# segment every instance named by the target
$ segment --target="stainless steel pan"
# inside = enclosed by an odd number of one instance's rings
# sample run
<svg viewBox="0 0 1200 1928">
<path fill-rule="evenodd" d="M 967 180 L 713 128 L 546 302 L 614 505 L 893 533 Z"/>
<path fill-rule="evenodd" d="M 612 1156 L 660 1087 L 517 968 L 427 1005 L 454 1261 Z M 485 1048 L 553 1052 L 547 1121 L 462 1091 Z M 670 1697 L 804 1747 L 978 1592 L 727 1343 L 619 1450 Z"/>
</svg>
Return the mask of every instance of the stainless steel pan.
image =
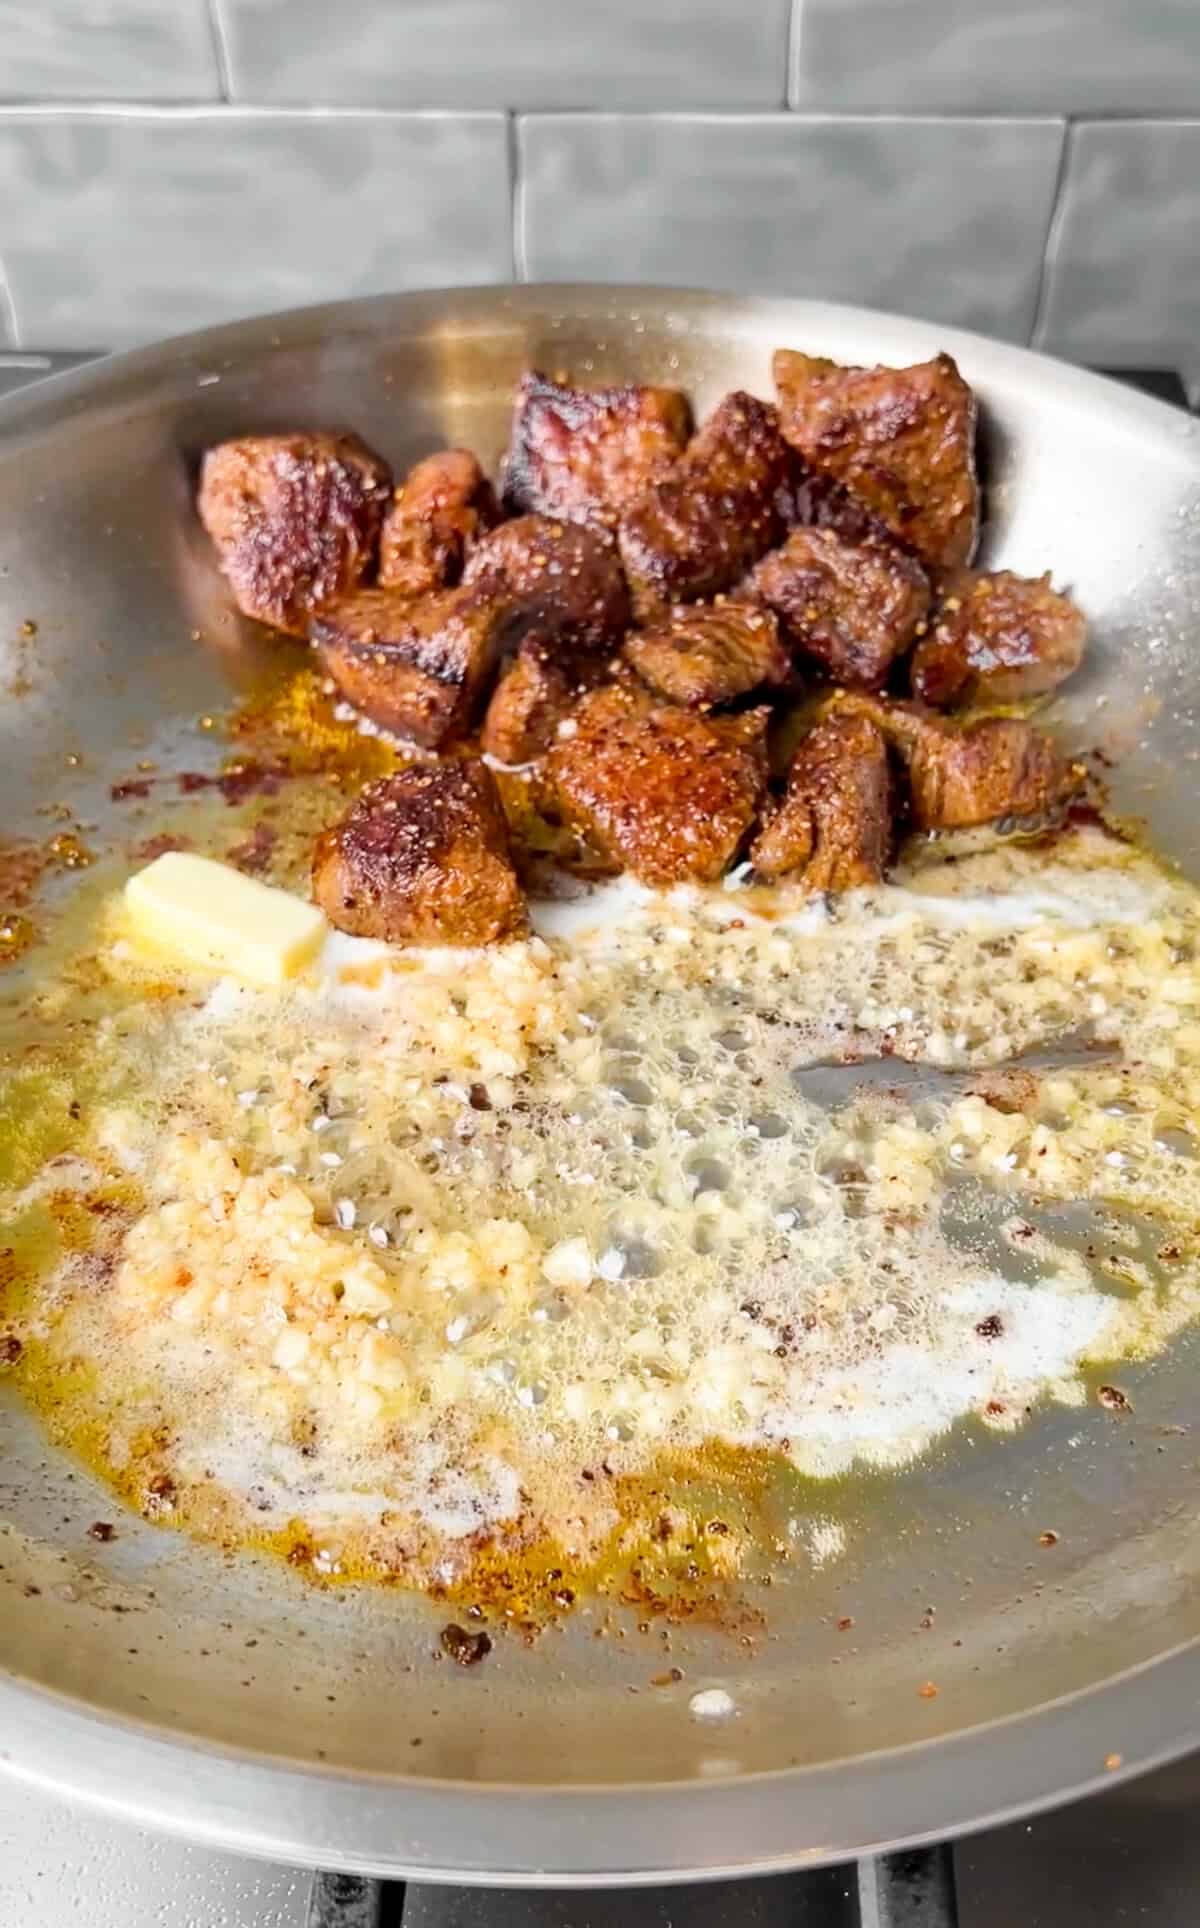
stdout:
<svg viewBox="0 0 1200 1928">
<path fill-rule="evenodd" d="M 486 1666 L 466 1673 L 433 1661 L 435 1611 L 398 1593 L 314 1593 L 288 1571 L 220 1555 L 129 1519 L 111 1546 L 90 1543 L 84 1529 L 114 1503 L 51 1453 L 19 1407 L 0 1411 L 0 1757 L 16 1773 L 142 1821 L 289 1861 L 478 1880 L 618 1882 L 793 1866 L 952 1831 L 1064 1796 L 1200 1743 L 1200 1561 L 1197 1342 L 1186 1337 L 1164 1361 L 1125 1375 L 1133 1413 L 1046 1411 L 1013 1440 L 955 1436 L 905 1476 L 858 1479 L 831 1496 L 849 1538 L 841 1561 L 776 1582 L 757 1651 L 695 1628 L 673 1638 L 683 1682 L 655 1688 L 662 1653 L 654 1635 L 597 1641 L 585 1613 L 530 1648 L 502 1641 Z M 597 378 L 678 380 L 704 408 L 735 383 L 769 394 L 769 352 L 781 342 L 855 361 L 910 362 L 944 346 L 954 353 L 985 404 L 989 560 L 1035 571 L 1051 564 L 1091 613 L 1098 641 L 1058 713 L 1077 741 L 1120 754 L 1116 801 L 1145 815 L 1164 848 L 1200 875 L 1200 444 L 1183 416 L 1083 373 L 954 330 L 831 306 L 630 289 L 533 287 L 384 297 L 225 327 L 64 377 L 5 404 L 0 421 L 0 826 L 45 832 L 38 808 L 64 799 L 101 820 L 110 762 L 221 700 L 240 637 L 191 514 L 189 463 L 203 445 L 233 431 L 316 421 L 354 424 L 399 466 L 444 440 L 499 450 L 513 377 L 529 362 Z M 718 1726 L 693 1720 L 688 1697 L 712 1684 L 728 1689 L 738 1713 Z"/>
</svg>

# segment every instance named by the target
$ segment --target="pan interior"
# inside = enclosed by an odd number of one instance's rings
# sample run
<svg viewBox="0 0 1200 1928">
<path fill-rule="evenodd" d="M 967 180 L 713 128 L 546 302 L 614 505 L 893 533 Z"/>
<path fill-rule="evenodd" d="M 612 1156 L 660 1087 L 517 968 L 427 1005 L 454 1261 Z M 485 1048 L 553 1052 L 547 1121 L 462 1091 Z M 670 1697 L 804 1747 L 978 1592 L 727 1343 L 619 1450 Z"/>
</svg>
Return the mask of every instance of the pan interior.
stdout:
<svg viewBox="0 0 1200 1928">
<path fill-rule="evenodd" d="M 31 1418 L 11 1399 L 0 1412 L 0 1621 L 8 1673 L 107 1716 L 311 1770 L 525 1788 L 728 1780 L 797 1766 L 832 1771 L 874 1752 L 955 1737 L 996 1718 L 1023 1715 L 1151 1661 L 1200 1634 L 1200 1542 L 1194 1532 L 1196 1340 L 1185 1335 L 1162 1360 L 1123 1373 L 1129 1411 L 1046 1409 L 1012 1438 L 958 1430 L 903 1475 L 856 1474 L 812 1490 L 809 1544 L 843 1551 L 793 1565 L 750 1603 L 763 1614 L 735 1630 L 641 1628 L 634 1609 L 602 1639 L 588 1610 L 531 1644 L 502 1640 L 484 1668 L 461 1671 L 432 1657 L 446 1612 L 398 1591 L 316 1591 L 277 1564 L 227 1556 L 123 1517 L 109 1545 L 87 1536 L 114 1504 L 85 1472 L 47 1450 Z M 1200 877 L 1200 814 L 1194 808 L 1200 600 L 1200 459 L 1182 418 L 1034 358 L 920 324 L 813 306 L 646 292 L 531 290 L 387 299 L 239 326 L 125 360 L 10 406 L 0 447 L 0 819 L 7 835 L 43 836 L 55 806 L 65 805 L 104 836 L 113 819 L 107 790 L 116 762 L 189 755 L 191 725 L 252 674 L 254 643 L 231 615 L 189 505 L 200 448 L 230 432 L 321 422 L 355 427 L 398 468 L 446 442 L 498 453 L 514 377 L 530 364 L 594 379 L 677 381 L 702 412 L 733 385 L 769 394 L 769 354 L 782 343 L 852 361 L 913 361 L 948 346 L 982 396 L 988 497 L 986 561 L 1068 584 L 1093 621 L 1092 656 L 1053 714 L 1075 743 L 1111 756 L 1114 805 L 1145 819 L 1158 849 Z M 697 1719 L 691 1699 L 708 1688 L 729 1696 L 723 1719 Z M 527 1859 L 555 1866 L 549 1822 Z M 451 1841 L 431 1859 L 457 1866 Z"/>
</svg>

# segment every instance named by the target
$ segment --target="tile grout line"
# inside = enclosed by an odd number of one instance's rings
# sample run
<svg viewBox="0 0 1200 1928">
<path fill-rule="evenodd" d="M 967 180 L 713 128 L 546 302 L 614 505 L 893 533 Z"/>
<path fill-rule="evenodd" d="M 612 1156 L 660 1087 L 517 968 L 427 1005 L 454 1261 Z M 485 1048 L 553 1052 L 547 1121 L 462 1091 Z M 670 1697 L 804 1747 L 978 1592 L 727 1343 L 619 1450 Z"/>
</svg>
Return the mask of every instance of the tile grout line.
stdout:
<svg viewBox="0 0 1200 1928">
<path fill-rule="evenodd" d="M 164 98 L 82 97 L 0 97 L 0 120 L 36 123 L 43 120 L 118 117 L 147 120 L 180 118 L 343 119 L 442 119 L 487 120 L 515 117 L 538 120 L 589 121 L 755 123 L 806 126 L 982 126 L 1079 125 L 1200 126 L 1200 116 L 1123 116 L 1086 113 L 1064 122 L 1064 115 L 1042 108 L 981 111 L 943 110 L 849 109 L 842 111 L 747 105 L 676 107 L 668 105 L 627 108 L 531 108 L 462 106 L 446 102 L 398 107 L 360 101 L 274 100 L 225 92 L 221 97 L 187 96 Z M 227 88 L 229 59 L 220 0 L 209 0 L 214 52 Z"/>
<path fill-rule="evenodd" d="M 508 129 L 507 146 L 510 182 L 510 235 L 513 281 L 525 283 L 528 279 L 528 266 L 525 233 L 525 182 L 519 114 L 511 109 L 507 115 Z"/>
<path fill-rule="evenodd" d="M 784 53 L 785 67 L 782 112 L 791 113 L 796 110 L 792 99 L 793 77 L 799 75 L 800 59 L 802 44 L 802 13 L 806 0 L 790 0 L 788 11 Z"/>
<path fill-rule="evenodd" d="M 216 65 L 220 102 L 226 104 L 231 101 L 231 75 L 228 39 L 222 9 L 222 0 L 206 0 L 212 47 Z"/>
<path fill-rule="evenodd" d="M 33 125 L 63 121 L 105 119 L 166 123 L 183 120 L 219 122 L 225 121 L 390 122 L 450 120 L 472 122 L 505 120 L 515 109 L 442 106 L 391 107 L 348 102 L 330 103 L 309 101 L 283 102 L 246 98 L 186 97 L 156 100 L 146 99 L 61 97 L 49 99 L 0 100 L 0 124 Z"/>
<path fill-rule="evenodd" d="M 1069 118 L 1065 123 L 1049 216 L 1043 241 L 1041 261 L 1028 345 L 1037 350 L 1045 321 L 1053 268 L 1056 262 L 1065 215 L 1066 189 L 1075 123 Z"/>
<path fill-rule="evenodd" d="M 22 346 L 15 300 L 6 268 L 2 257 L 0 257 L 0 334 L 7 336 L 2 345 L 7 349 L 18 349 Z"/>
</svg>

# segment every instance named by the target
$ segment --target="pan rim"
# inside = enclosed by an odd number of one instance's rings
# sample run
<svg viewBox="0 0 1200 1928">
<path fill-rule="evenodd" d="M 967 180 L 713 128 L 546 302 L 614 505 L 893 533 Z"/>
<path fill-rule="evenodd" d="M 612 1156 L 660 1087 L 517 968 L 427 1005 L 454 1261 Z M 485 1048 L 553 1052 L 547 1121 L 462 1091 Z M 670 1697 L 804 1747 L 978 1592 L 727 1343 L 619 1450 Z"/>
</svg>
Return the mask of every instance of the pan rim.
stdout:
<svg viewBox="0 0 1200 1928">
<path fill-rule="evenodd" d="M 0 1770 L 114 1814 L 225 1849 L 294 1863 L 472 1885 L 582 1886 L 725 1878 L 822 1865 L 904 1844 L 951 1838 L 977 1826 L 1038 1811 L 1168 1761 L 1200 1743 L 1200 1646 L 1197 1639 L 1052 1701 L 947 1735 L 841 1760 L 702 1781 L 655 1781 L 560 1788 L 394 1776 L 298 1761 L 176 1734 L 163 1726 L 90 1710 L 87 1703 L 0 1671 Z M 518 333 L 523 315 L 560 303 L 566 313 L 597 304 L 668 303 L 734 331 L 740 318 L 822 331 L 871 327 L 911 360 L 915 335 L 960 357 L 1020 374 L 1030 393 L 1103 408 L 1115 431 L 1156 435 L 1180 466 L 1200 471 L 1200 447 L 1181 436 L 1178 410 L 1101 375 L 975 332 L 847 304 L 643 284 L 503 283 L 371 296 L 286 310 L 198 330 L 52 376 L 0 402 L 0 449 L 61 428 L 75 415 L 149 396 L 158 381 L 205 370 L 220 355 L 299 347 L 318 337 L 376 331 L 388 312 L 419 325 L 447 304 L 494 335 L 506 311 Z M 489 1813 L 499 1843 L 516 1801 L 522 1804 L 522 1839 L 542 1849 L 541 1857 L 465 1866 L 446 1852 L 456 1842 L 473 1850 L 471 1827 Z M 931 1801 L 934 1777 L 942 1809 L 935 1829 L 910 1823 Z M 974 1774 L 953 1772 L 954 1757 L 975 1762 Z M 989 1771 L 981 1784 L 978 1756 L 986 1746 Z M 604 1827 L 588 1827 L 602 1806 Z"/>
<path fill-rule="evenodd" d="M 0 399 L 0 441 L 22 430 L 54 425 L 64 406 L 76 401 L 94 402 L 155 374 L 173 372 L 188 356 L 200 359 L 265 338 L 264 346 L 284 348 L 402 304 L 414 311 L 452 302 L 459 311 L 478 310 L 494 334 L 497 302 L 517 320 L 525 310 L 537 311 L 548 303 L 668 301 L 703 316 L 765 318 L 783 311 L 801 323 L 856 326 L 866 317 L 886 333 L 895 332 L 899 340 L 924 329 L 948 350 L 998 355 L 1036 380 L 1053 380 L 1059 394 L 1085 401 L 1100 394 L 1116 415 L 1125 414 L 1131 423 L 1171 430 L 1171 442 L 1178 442 L 1179 408 L 1116 379 L 1030 347 L 1004 341 L 977 331 L 883 308 L 803 297 L 731 293 L 686 284 L 571 282 L 496 282 L 381 293 L 276 310 L 173 335 L 152 343 L 101 354 L 94 360 L 40 378 Z M 1199 448 L 1191 462 L 1200 471 Z"/>
<path fill-rule="evenodd" d="M 96 1713 L 80 1700 L 0 1674 L 0 1771 L 29 1786 L 118 1819 L 219 1850 L 300 1867 L 461 1886 L 540 1888 L 628 1887 L 756 1877 L 834 1865 L 903 1848 L 943 1842 L 1050 1810 L 1162 1767 L 1195 1749 L 1199 1730 L 1194 1719 L 1164 1733 L 1163 1708 L 1191 1709 L 1200 1694 L 1200 1638 L 1059 1699 L 942 1736 L 850 1758 L 710 1780 L 678 1780 L 560 1788 L 394 1776 L 280 1759 L 225 1744 L 181 1736 L 130 1717 Z M 450 1859 L 430 1843 L 466 1839 L 485 1820 L 503 1840 L 518 1807 L 524 1836 L 536 1835 L 555 1850 L 554 1858 L 518 1855 L 481 1862 Z M 990 1763 L 986 1811 L 968 1794 L 956 1798 L 934 1826 L 916 1822 L 927 1777 L 937 1768 L 942 1789 L 972 1784 L 951 1763 L 976 1759 L 986 1746 Z M 591 1840 L 622 1840 L 622 1856 L 588 1852 Z"/>
</svg>

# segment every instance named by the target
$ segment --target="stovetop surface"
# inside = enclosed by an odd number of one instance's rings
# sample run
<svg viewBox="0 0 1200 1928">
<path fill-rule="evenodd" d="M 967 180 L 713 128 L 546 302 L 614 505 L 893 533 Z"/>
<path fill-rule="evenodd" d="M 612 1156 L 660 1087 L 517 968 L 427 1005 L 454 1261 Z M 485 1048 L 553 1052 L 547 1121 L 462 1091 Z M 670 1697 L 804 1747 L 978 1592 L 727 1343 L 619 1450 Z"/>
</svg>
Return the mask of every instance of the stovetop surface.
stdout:
<svg viewBox="0 0 1200 1928">
<path fill-rule="evenodd" d="M 167 1839 L 78 1809 L 15 1782 L 0 1780 L 0 1928 L 271 1928 L 786 1928 L 967 1928 L 1124 1928 L 1194 1928 L 1200 1917 L 1200 1759 L 1198 1754 L 1101 1794 L 1026 1821 L 991 1829 L 931 1853 L 798 1875 L 686 1888 L 532 1893 L 388 1886 L 308 1873 Z M 0 352 L 0 395 L 91 357 Z M 1104 371 L 1184 408 L 1188 398 L 1177 375 L 1165 371 Z"/>
<path fill-rule="evenodd" d="M 168 1840 L 73 1808 L 12 1782 L 0 1782 L 0 1920 L 6 1928 L 326 1928 L 452 1928 L 757 1928 L 926 1927 L 928 1917 L 897 1908 L 872 1915 L 856 1868 L 691 1889 L 624 1890 L 597 1894 L 524 1894 L 416 1888 L 369 1897 L 356 1922 L 327 1882 L 314 1898 L 313 1875 Z M 951 1851 L 959 1928 L 1177 1928 L 1194 1928 L 1200 1912 L 1200 1755 L 1085 1801 L 960 1841 Z M 955 1917 L 944 1912 L 928 1928 L 949 1928 Z"/>
</svg>

